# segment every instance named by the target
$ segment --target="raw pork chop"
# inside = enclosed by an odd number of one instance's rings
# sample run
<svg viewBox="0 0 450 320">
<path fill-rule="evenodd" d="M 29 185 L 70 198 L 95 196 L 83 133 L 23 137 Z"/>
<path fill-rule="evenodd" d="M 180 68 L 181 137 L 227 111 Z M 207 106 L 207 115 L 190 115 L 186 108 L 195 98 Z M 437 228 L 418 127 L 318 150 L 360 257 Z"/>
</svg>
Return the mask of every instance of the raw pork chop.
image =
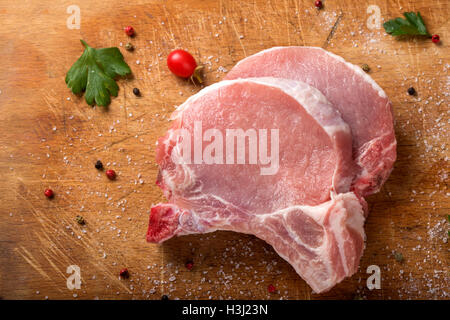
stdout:
<svg viewBox="0 0 450 320">
<path fill-rule="evenodd" d="M 157 156 L 160 170 L 157 183 L 164 191 L 169 203 L 155 205 L 151 211 L 147 240 L 151 242 L 161 242 L 177 235 L 227 230 L 252 234 L 271 244 L 280 255 L 289 262 L 316 292 L 322 292 L 356 271 L 364 246 L 364 215 L 359 199 L 349 189 L 355 173 L 351 156 L 352 143 L 350 130 L 339 114 L 319 91 L 304 83 L 292 80 L 271 78 L 259 78 L 220 82 L 205 89 L 190 98 L 174 112 L 172 128 L 158 141 Z M 250 137 L 241 164 L 227 164 L 225 157 L 219 157 L 217 150 L 210 152 L 209 146 L 218 140 L 221 131 L 225 139 L 231 135 L 226 129 L 240 129 L 248 133 L 253 130 L 259 134 L 258 152 L 265 137 L 272 162 L 262 161 L 261 155 L 256 163 L 250 164 Z M 200 130 L 204 131 L 201 155 L 213 154 L 217 156 L 212 164 L 195 162 L 195 148 Z M 232 146 L 233 160 L 240 151 Z M 278 129 L 278 142 L 273 139 L 276 135 L 272 129 Z M 214 140 L 207 132 L 215 132 Z M 276 170 L 267 171 L 275 164 Z M 219 147 L 227 145 L 223 140 Z M 229 155 L 230 149 L 222 153 Z"/>
<path fill-rule="evenodd" d="M 351 127 L 353 138 L 353 150 L 355 162 L 361 168 L 353 184 L 353 189 L 363 197 L 377 192 L 389 176 L 396 158 L 396 142 L 393 125 L 392 107 L 385 93 L 372 78 L 359 67 L 349 63 L 340 57 L 317 47 L 275 47 L 258 53 L 242 60 L 227 74 L 226 79 L 231 79 L 268 76 L 298 80 L 305 82 L 321 91 L 327 98 L 340 112 L 344 121 Z"/>
<path fill-rule="evenodd" d="M 362 207 L 357 197 L 353 192 L 338 194 L 331 200 L 317 206 L 291 206 L 277 211 L 257 214 L 240 209 L 213 197 L 205 196 L 203 206 L 196 200 L 189 210 L 184 209 L 174 204 L 158 204 L 151 209 L 147 241 L 152 242 L 161 242 L 170 238 L 175 235 L 182 235 L 212 232 L 218 230 L 228 230 L 255 235 L 270 244 L 281 257 L 285 259 L 310 286 L 317 293 L 326 292 L 345 278 L 354 274 L 357 270 L 364 248 L 365 235 L 364 230 L 364 215 Z"/>
</svg>

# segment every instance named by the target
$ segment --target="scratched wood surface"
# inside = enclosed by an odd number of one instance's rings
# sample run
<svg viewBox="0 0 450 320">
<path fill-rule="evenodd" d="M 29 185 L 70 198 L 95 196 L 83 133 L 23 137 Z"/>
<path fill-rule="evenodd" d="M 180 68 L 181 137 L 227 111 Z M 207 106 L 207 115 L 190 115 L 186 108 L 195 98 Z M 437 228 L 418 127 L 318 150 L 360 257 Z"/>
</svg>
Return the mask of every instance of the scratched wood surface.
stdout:
<svg viewBox="0 0 450 320">
<path fill-rule="evenodd" d="M 311 1 L 274 0 L 232 1 L 181 0 L 173 1 L 10 1 L 0 0 L 0 7 L 0 109 L 0 215 L 0 297 L 4 299 L 159 299 L 164 293 L 171 298 L 206 299 L 354 299 L 449 299 L 449 249 L 446 216 L 449 212 L 448 166 L 449 88 L 449 1 L 324 1 L 325 8 L 318 12 Z M 157 169 L 154 159 L 155 141 L 169 126 L 168 116 L 175 107 L 201 88 L 171 76 L 164 61 L 173 48 L 187 48 L 205 67 L 206 85 L 220 81 L 236 61 L 266 48 L 286 45 L 322 46 L 358 65 L 366 63 L 371 67 L 370 74 L 385 90 L 393 103 L 398 143 L 398 160 L 392 175 L 379 194 L 368 198 L 370 213 L 366 223 L 367 245 L 359 272 L 327 293 L 316 296 L 297 273 L 264 242 L 252 236 L 226 232 L 175 238 L 161 245 L 147 244 L 144 239 L 150 205 L 165 200 L 155 184 Z M 122 51 L 133 72 L 133 77 L 119 80 L 120 92 L 107 109 L 87 106 L 83 97 L 72 96 L 64 82 L 65 73 L 82 52 L 80 37 L 95 47 L 121 46 L 129 41 L 121 28 L 133 25 L 138 34 L 130 41 L 136 46 L 135 52 Z M 378 4 L 382 19 L 397 17 L 404 11 L 420 11 L 430 31 L 441 35 L 442 43 L 437 46 L 427 39 L 396 40 L 380 29 L 368 29 L 368 4 Z M 66 285 L 68 265 L 79 265 L 83 282 L 80 290 L 69 290 Z M 378 265 L 381 269 L 381 289 L 369 291 L 366 286 L 368 265 Z M 67 29 L 67 6 L 77 4 L 81 10 L 81 29 Z M 110 181 L 93 167 L 98 159 L 118 173 L 117 181 Z M 127 280 L 119 280 L 118 271 L 126 266 L 132 276 Z M 43 190 L 49 187 L 55 191 L 55 199 L 44 198 Z M 81 227 L 75 221 L 76 215 L 82 215 L 88 223 Z M 417 96 L 409 96 L 405 92 L 410 85 L 416 88 Z M 133 87 L 139 87 L 143 95 L 137 99 L 132 92 Z M 194 260 L 194 268 L 190 271 L 183 267 L 188 260 Z M 402 253 L 404 262 L 396 262 L 393 252 Z M 278 288 L 276 293 L 267 293 L 269 283 Z"/>
</svg>

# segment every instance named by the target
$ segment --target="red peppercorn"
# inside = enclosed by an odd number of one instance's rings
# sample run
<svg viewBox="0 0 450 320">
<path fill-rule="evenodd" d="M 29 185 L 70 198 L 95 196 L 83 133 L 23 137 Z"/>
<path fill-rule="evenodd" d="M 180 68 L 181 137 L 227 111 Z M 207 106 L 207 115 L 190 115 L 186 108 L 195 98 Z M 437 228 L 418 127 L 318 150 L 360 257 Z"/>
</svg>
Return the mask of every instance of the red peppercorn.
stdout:
<svg viewBox="0 0 450 320">
<path fill-rule="evenodd" d="M 121 278 L 129 278 L 129 272 L 127 268 L 124 268 L 120 270 L 119 274 Z"/>
<path fill-rule="evenodd" d="M 106 173 L 107 177 L 111 180 L 114 180 L 116 178 L 116 174 L 114 170 L 110 169 L 106 171 Z"/>
<path fill-rule="evenodd" d="M 316 6 L 319 10 L 320 9 L 324 6 L 323 5 L 322 1 L 317 0 L 316 2 L 315 0 L 315 8 Z"/>
<path fill-rule="evenodd" d="M 432 42 L 434 43 L 438 43 L 440 42 L 440 38 L 439 35 L 436 34 L 432 36 Z"/>
<path fill-rule="evenodd" d="M 268 286 L 268 292 L 271 293 L 275 292 L 276 291 L 276 287 L 271 284 Z"/>
<path fill-rule="evenodd" d="M 52 189 L 46 189 L 44 192 L 44 193 L 47 198 L 51 198 L 55 195 L 54 194 Z"/>
<path fill-rule="evenodd" d="M 131 37 L 135 34 L 135 31 L 133 27 L 131 26 L 126 26 L 124 30 L 127 35 Z"/>
<path fill-rule="evenodd" d="M 191 270 L 193 268 L 194 264 L 194 262 L 192 261 L 188 261 L 185 265 L 185 267 L 189 270 Z"/>
</svg>

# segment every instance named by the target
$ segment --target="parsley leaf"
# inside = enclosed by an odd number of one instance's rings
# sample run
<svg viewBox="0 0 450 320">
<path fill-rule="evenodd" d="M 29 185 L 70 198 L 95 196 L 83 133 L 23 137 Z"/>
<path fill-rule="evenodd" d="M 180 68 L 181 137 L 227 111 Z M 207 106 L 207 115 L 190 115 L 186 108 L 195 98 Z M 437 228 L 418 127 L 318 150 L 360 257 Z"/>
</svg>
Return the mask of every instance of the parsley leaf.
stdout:
<svg viewBox="0 0 450 320">
<path fill-rule="evenodd" d="M 419 12 L 416 13 L 412 12 L 404 12 L 403 14 L 406 19 L 398 18 L 393 19 L 388 21 L 383 24 L 383 26 L 386 32 L 394 36 L 403 35 L 419 35 L 432 36 L 428 32 L 426 28 L 425 24 Z"/>
<path fill-rule="evenodd" d="M 114 79 L 117 76 L 123 76 L 132 72 L 124 60 L 122 55 L 117 47 L 96 49 L 91 47 L 84 41 L 80 40 L 85 49 L 80 58 L 75 62 L 67 73 L 65 81 L 70 90 L 75 94 L 85 91 L 85 100 L 90 105 L 96 104 L 99 106 L 106 106 L 110 104 L 110 95 L 117 96 L 119 88 Z"/>
</svg>

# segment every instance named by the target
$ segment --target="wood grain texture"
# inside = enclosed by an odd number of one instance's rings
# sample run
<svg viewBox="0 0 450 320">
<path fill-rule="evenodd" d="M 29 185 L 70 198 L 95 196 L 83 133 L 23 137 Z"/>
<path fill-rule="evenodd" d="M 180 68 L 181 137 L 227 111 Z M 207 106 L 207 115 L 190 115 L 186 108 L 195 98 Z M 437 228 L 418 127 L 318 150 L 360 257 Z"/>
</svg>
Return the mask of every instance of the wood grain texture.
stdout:
<svg viewBox="0 0 450 320">
<path fill-rule="evenodd" d="M 233 0 L 111 1 L 0 1 L 0 16 L 3 26 L 0 30 L 0 172 L 3 182 L 0 186 L 0 297 L 7 299 L 159 299 L 163 293 L 173 298 L 224 299 L 350 299 L 361 296 L 371 299 L 449 299 L 449 249 L 446 216 L 449 212 L 449 74 L 449 1 L 331 1 L 324 1 L 325 9 L 317 11 L 311 1 L 275 0 L 237 1 Z M 175 238 L 161 245 L 147 244 L 144 239 L 150 205 L 165 200 L 154 182 L 158 173 L 154 159 L 155 141 L 169 126 L 168 118 L 174 107 L 202 88 L 171 76 L 164 61 L 173 48 L 185 48 L 206 66 L 206 85 L 218 82 L 239 59 L 270 47 L 286 45 L 322 46 L 355 64 L 367 63 L 371 68 L 371 74 L 393 101 L 399 154 L 394 171 L 380 193 L 368 198 L 370 214 L 366 224 L 367 244 L 359 272 L 327 293 L 316 295 L 285 261 L 261 240 L 251 236 L 226 232 Z M 131 41 L 136 47 L 135 52 L 122 51 L 133 72 L 133 76 L 119 80 L 120 92 L 107 109 L 87 106 L 83 97 L 72 96 L 64 82 L 65 73 L 82 52 L 80 37 L 95 47 L 120 46 L 129 41 L 121 28 L 133 25 L 138 34 Z M 379 5 L 383 20 L 397 17 L 404 11 L 421 11 L 430 32 L 440 34 L 443 43 L 436 45 L 427 39 L 396 40 L 381 29 L 369 30 L 366 25 L 368 4 Z M 66 288 L 66 268 L 73 264 L 81 267 L 82 289 L 71 291 Z M 368 265 L 380 265 L 382 278 L 381 289 L 370 291 L 365 286 Z M 81 29 L 68 30 L 66 7 L 76 3 L 81 9 Z M 118 173 L 117 181 L 110 181 L 93 167 L 98 159 Z M 119 280 L 118 271 L 126 266 L 132 276 L 127 280 Z M 55 190 L 55 198 L 49 201 L 42 193 L 47 186 Z M 83 228 L 74 221 L 81 214 L 88 222 Z M 403 253 L 404 262 L 398 263 L 393 256 L 394 251 Z M 196 263 L 190 272 L 183 266 L 188 259 Z M 408 96 L 406 89 L 415 86 L 418 96 Z M 133 87 L 139 87 L 143 95 L 137 99 L 132 92 Z M 267 293 L 269 283 L 279 290 L 272 294 Z"/>
</svg>

